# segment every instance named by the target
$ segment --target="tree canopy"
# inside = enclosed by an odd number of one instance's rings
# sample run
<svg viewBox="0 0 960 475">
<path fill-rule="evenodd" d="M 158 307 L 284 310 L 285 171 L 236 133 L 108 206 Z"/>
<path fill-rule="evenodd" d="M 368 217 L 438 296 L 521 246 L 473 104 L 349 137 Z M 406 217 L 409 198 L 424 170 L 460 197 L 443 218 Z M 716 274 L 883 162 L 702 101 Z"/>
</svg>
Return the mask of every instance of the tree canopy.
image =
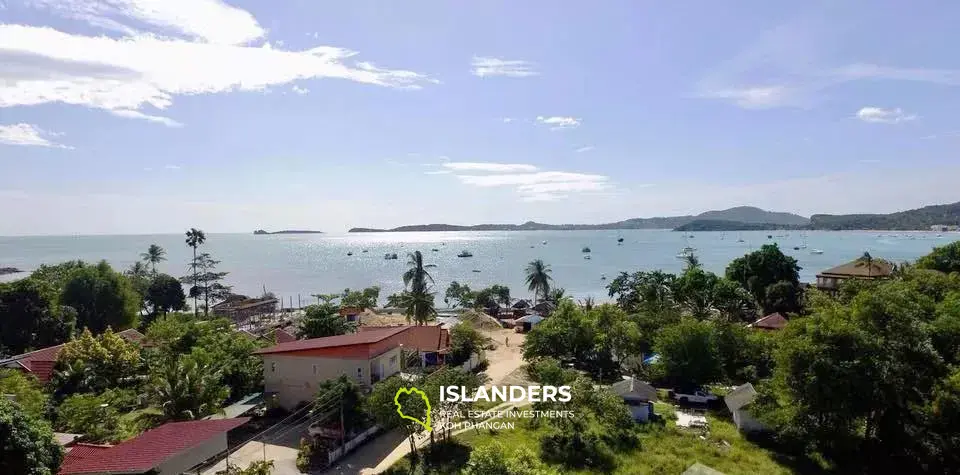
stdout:
<svg viewBox="0 0 960 475">
<path fill-rule="evenodd" d="M 70 309 L 64 309 L 57 306 L 58 298 L 57 292 L 51 284 L 35 278 L 25 278 L 10 283 L 0 284 L 0 355 L 11 355 L 23 353 L 28 350 L 55 345 L 67 340 L 73 332 L 75 324 L 75 313 Z"/>
<path fill-rule="evenodd" d="M 799 275 L 800 267 L 795 259 L 782 253 L 777 244 L 765 244 L 758 250 L 745 255 L 732 261 L 726 270 L 726 278 L 737 282 L 754 296 L 755 301 L 759 303 L 765 314 L 774 312 L 793 313 L 800 311 L 800 296 Z"/>
<path fill-rule="evenodd" d="M 52 431 L 45 421 L 25 411 L 17 404 L 0 397 L 0 473 L 7 474 L 38 475 L 57 475 L 63 458 L 63 448 L 54 440 Z"/>
<path fill-rule="evenodd" d="M 934 248 L 932 252 L 927 255 L 920 258 L 917 262 L 917 267 L 924 269 L 934 270 L 949 274 L 952 273 L 960 273 L 960 241 L 956 241 L 947 245 Z"/>
<path fill-rule="evenodd" d="M 298 328 L 297 333 L 298 338 L 315 338 L 345 334 L 354 331 L 356 326 L 355 322 L 349 322 L 339 314 L 340 307 L 336 305 L 327 303 L 307 306 Z"/>
<path fill-rule="evenodd" d="M 140 308 L 140 297 L 135 291 L 128 278 L 113 270 L 105 260 L 94 266 L 79 267 L 71 272 L 63 289 L 60 303 L 76 310 L 77 328 L 87 328 L 96 333 L 103 332 L 108 326 L 120 331 L 136 325 Z"/>
</svg>

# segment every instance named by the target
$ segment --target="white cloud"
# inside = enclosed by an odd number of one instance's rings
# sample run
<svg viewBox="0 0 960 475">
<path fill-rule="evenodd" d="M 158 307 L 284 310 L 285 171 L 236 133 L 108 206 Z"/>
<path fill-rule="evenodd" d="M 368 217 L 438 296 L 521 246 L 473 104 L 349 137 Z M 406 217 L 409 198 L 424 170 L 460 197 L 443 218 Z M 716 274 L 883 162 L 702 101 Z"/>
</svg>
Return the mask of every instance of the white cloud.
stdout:
<svg viewBox="0 0 960 475">
<path fill-rule="evenodd" d="M 291 89 L 292 91 L 293 92 L 299 95 L 304 95 L 310 92 L 308 88 L 299 87 L 298 85 L 294 85 Z"/>
<path fill-rule="evenodd" d="M 27 146 L 34 146 L 58 148 L 70 149 L 71 147 L 53 142 L 47 138 L 61 135 L 54 133 L 45 131 L 34 125 L 23 123 L 8 125 L 0 125 L 0 144 Z"/>
<path fill-rule="evenodd" d="M 164 168 L 168 170 L 180 170 L 181 168 L 180 166 L 176 165 L 166 165 Z"/>
<path fill-rule="evenodd" d="M 514 121 L 516 119 L 508 117 L 505 117 L 501 119 L 503 123 L 510 123 Z"/>
<path fill-rule="evenodd" d="M 118 21 L 117 17 L 130 21 L 135 21 L 168 32 L 210 43 L 223 44 L 245 44 L 264 37 L 266 32 L 249 12 L 229 5 L 220 0 L 28 0 L 28 4 L 39 8 L 43 8 L 65 17 L 84 21 L 94 26 L 127 34 L 135 33 L 140 30 Z"/>
<path fill-rule="evenodd" d="M 862 107 L 857 113 L 857 118 L 865 122 L 894 124 L 909 121 L 915 120 L 918 116 L 904 113 L 902 109 L 898 108 L 892 109 L 887 109 L 876 107 Z"/>
<path fill-rule="evenodd" d="M 577 153 L 582 153 L 594 150 L 596 148 L 593 146 L 585 146 L 578 148 L 574 151 Z"/>
<path fill-rule="evenodd" d="M 533 172 L 539 170 L 536 166 L 528 164 L 510 164 L 486 162 L 447 162 L 440 165 L 450 170 L 461 172 L 466 171 L 473 171 L 499 173 L 522 172 Z"/>
<path fill-rule="evenodd" d="M 822 18 L 842 18 L 846 15 L 835 14 L 834 9 L 843 9 L 839 2 L 821 2 L 808 8 L 814 9 L 766 32 L 731 58 L 718 65 L 701 78 L 695 86 L 695 95 L 704 98 L 719 99 L 747 109 L 758 109 L 782 107 L 811 107 L 818 102 L 825 91 L 849 82 L 866 80 L 903 81 L 951 86 L 960 86 L 960 70 L 896 67 L 850 61 L 844 58 L 830 56 L 836 45 L 849 43 L 846 35 L 857 33 L 865 35 L 875 34 L 880 28 L 868 21 L 863 22 L 864 28 L 870 26 L 870 31 L 856 31 L 856 27 L 842 22 L 824 22 Z"/>
<path fill-rule="evenodd" d="M 555 171 L 544 171 L 533 173 L 486 175 L 456 175 L 461 182 L 468 185 L 486 188 L 512 186 L 526 201 L 550 201 L 567 197 L 569 193 L 596 192 L 612 188 L 608 177 L 602 175 Z"/>
<path fill-rule="evenodd" d="M 150 115 L 135 110 L 121 109 L 116 110 L 111 110 L 110 113 L 116 116 L 128 118 L 140 119 L 162 124 L 171 127 L 182 127 L 183 124 L 175 120 L 166 117 Z"/>
<path fill-rule="evenodd" d="M 767 86 L 747 87 L 743 88 L 705 91 L 702 95 L 704 97 L 729 100 L 740 107 L 748 109 L 758 109 L 783 106 L 788 105 L 799 105 L 794 103 L 795 97 L 791 96 L 791 90 L 787 87 L 783 85 L 776 85 L 772 86 Z"/>
<path fill-rule="evenodd" d="M 260 47 L 210 43 L 145 35 L 118 38 L 75 35 L 44 27 L 0 24 L 0 107 L 28 106 L 57 102 L 106 110 L 123 117 L 134 117 L 172 125 L 176 121 L 140 112 L 146 105 L 162 111 L 172 104 L 176 96 L 185 95 L 226 93 L 236 91 L 265 91 L 268 87 L 310 78 L 336 78 L 385 87 L 415 89 L 437 81 L 414 71 L 384 69 L 367 62 L 349 62 L 357 53 L 346 49 L 322 46 L 300 51 L 281 50 L 266 44 Z"/>
<path fill-rule="evenodd" d="M 537 123 L 550 126 L 552 130 L 559 130 L 578 127 L 582 122 L 579 118 L 559 116 L 546 117 L 544 116 L 538 116 L 536 119 Z"/>
<path fill-rule="evenodd" d="M 479 77 L 496 76 L 503 76 L 507 77 L 520 78 L 539 75 L 539 73 L 533 68 L 534 64 L 521 60 L 508 60 L 491 57 L 480 57 L 474 56 L 472 60 L 472 74 Z"/>
<path fill-rule="evenodd" d="M 427 175 L 440 175 L 451 174 L 454 172 L 451 170 L 434 170 L 432 171 L 428 171 L 424 173 Z"/>
</svg>

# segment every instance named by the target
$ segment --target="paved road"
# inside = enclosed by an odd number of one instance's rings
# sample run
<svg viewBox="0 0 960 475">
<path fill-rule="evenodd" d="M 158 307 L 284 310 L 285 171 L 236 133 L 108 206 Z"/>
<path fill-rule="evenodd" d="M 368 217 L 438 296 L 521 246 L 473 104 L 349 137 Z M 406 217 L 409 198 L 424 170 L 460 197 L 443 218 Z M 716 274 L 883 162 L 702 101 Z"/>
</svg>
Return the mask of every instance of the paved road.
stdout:
<svg viewBox="0 0 960 475">
<path fill-rule="evenodd" d="M 305 433 L 309 421 L 292 426 L 280 427 L 266 434 L 265 438 L 248 442 L 234 452 L 230 454 L 229 459 L 230 464 L 245 468 L 252 462 L 266 459 L 274 461 L 274 469 L 271 475 L 300 475 L 301 473 L 296 467 L 296 462 L 300 439 Z M 215 475 L 217 471 L 226 469 L 226 460 L 222 460 L 215 465 L 205 470 L 201 471 L 201 475 Z"/>
</svg>

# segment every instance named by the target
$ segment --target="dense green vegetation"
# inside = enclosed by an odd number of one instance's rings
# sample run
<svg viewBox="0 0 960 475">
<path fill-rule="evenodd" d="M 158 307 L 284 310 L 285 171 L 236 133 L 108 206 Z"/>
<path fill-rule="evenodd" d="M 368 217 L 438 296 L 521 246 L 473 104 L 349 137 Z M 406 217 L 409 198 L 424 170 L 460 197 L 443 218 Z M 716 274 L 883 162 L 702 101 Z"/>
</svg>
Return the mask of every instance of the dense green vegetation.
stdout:
<svg viewBox="0 0 960 475">
<path fill-rule="evenodd" d="M 219 412 L 225 404 L 262 388 L 262 362 L 252 352 L 262 344 L 235 330 L 230 320 L 205 318 L 210 305 L 225 297 L 228 287 L 219 283 L 226 274 L 215 270 L 218 263 L 205 253 L 196 253 L 189 266 L 196 272 L 182 281 L 191 285 L 191 296 L 204 307 L 204 318 L 186 313 L 186 297 L 180 280 L 156 271 L 156 265 L 165 259 L 165 250 L 152 244 L 128 270 L 120 273 L 103 261 L 93 265 L 78 261 L 42 266 L 24 279 L 0 285 L 0 357 L 62 344 L 50 382 L 41 385 L 33 375 L 10 369 L 0 369 L 0 392 L 16 400 L 16 404 L 0 399 L 0 473 L 56 474 L 63 454 L 52 438 L 50 428 L 82 434 L 84 442 L 120 442 L 169 420 L 195 420 Z M 147 347 L 120 335 L 120 331 L 136 327 L 146 333 Z M 201 230 L 190 230 L 187 244 L 196 250 L 206 239 Z"/>
<path fill-rule="evenodd" d="M 930 206 L 888 214 L 862 214 L 836 215 L 816 214 L 811 217 L 811 229 L 840 230 L 929 230 L 931 225 L 960 225 L 960 202 L 950 204 Z"/>
<path fill-rule="evenodd" d="M 693 258 L 680 276 L 656 271 L 621 275 L 608 286 L 618 305 L 579 306 L 567 301 L 528 334 L 523 350 L 529 377 L 544 384 L 573 385 L 574 400 L 566 406 L 584 417 L 520 421 L 517 430 L 464 432 L 456 443 L 435 447 L 397 465 L 392 473 L 473 473 L 479 468 L 500 473 L 678 473 L 697 460 L 726 473 L 957 473 L 960 469 L 960 437 L 956 436 L 960 421 L 960 276 L 954 265 L 960 242 L 939 248 L 913 266 L 899 266 L 893 278 L 882 281 L 850 281 L 833 297 L 813 290 L 803 293 L 797 282 L 798 265 L 774 246 L 766 246 L 731 263 L 724 278 L 703 271 Z M 710 413 L 710 430 L 700 434 L 661 423 L 634 425 L 619 398 L 596 386 L 629 374 L 669 387 L 753 383 L 760 393 L 750 410 L 768 429 L 760 445 L 745 439 L 726 418 L 725 409 Z M 753 330 L 743 324 L 775 310 L 791 317 L 786 330 L 776 333 Z M 656 404 L 661 417 L 673 418 L 671 406 Z M 517 465 L 520 457 L 537 459 L 547 464 Z M 643 364 L 638 356 L 657 352 L 656 362 Z M 865 266 L 877 259 L 864 255 Z"/>
<path fill-rule="evenodd" d="M 53 440 L 53 434 L 47 422 L 25 411 L 16 403 L 0 398 L 0 473 L 7 474 L 40 475 L 57 475 L 63 456 L 63 449 Z"/>
<path fill-rule="evenodd" d="M 799 229 L 806 226 L 768 223 L 758 223 L 724 220 L 720 220 L 698 219 L 676 227 L 674 231 L 686 232 L 723 231 L 743 231 L 766 230 L 791 229 Z"/>
</svg>

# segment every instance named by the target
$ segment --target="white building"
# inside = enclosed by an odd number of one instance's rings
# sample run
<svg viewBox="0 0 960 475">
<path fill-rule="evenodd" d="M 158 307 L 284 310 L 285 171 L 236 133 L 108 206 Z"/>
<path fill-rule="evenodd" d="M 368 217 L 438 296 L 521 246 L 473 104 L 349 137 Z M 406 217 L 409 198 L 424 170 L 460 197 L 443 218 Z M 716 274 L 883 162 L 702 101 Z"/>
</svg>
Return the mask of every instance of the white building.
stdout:
<svg viewBox="0 0 960 475">
<path fill-rule="evenodd" d="M 636 380 L 632 378 L 625 378 L 624 380 L 611 385 L 611 390 L 622 398 L 627 405 L 635 421 L 647 422 L 654 413 L 653 403 L 657 400 L 657 393 L 655 388 L 650 384 Z"/>
<path fill-rule="evenodd" d="M 748 407 L 757 398 L 757 392 L 750 382 L 737 387 L 726 396 L 724 400 L 733 417 L 733 420 L 738 429 L 743 432 L 752 432 L 765 430 L 764 425 L 752 415 Z"/>
</svg>

